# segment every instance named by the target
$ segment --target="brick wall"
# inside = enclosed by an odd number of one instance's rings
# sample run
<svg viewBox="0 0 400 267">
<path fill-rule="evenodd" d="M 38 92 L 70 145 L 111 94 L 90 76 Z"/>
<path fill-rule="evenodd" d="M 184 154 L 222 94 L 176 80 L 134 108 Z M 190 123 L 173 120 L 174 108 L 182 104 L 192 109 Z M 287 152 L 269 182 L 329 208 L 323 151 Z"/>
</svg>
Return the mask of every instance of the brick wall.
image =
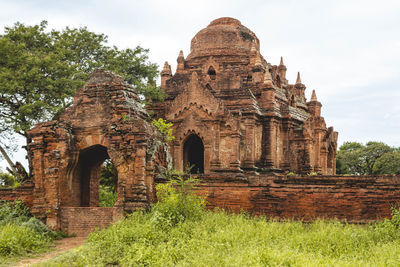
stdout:
<svg viewBox="0 0 400 267">
<path fill-rule="evenodd" d="M 33 191 L 34 185 L 31 183 L 26 183 L 16 188 L 0 188 L 0 200 L 11 201 L 19 200 L 23 200 L 28 207 L 32 207 L 33 201 Z"/>
<path fill-rule="evenodd" d="M 258 215 L 263 214 L 269 217 L 302 219 L 306 221 L 317 218 L 335 218 L 345 221 L 359 223 L 374 221 L 391 215 L 391 205 L 400 204 L 400 176 L 379 176 L 375 177 L 367 176 L 300 176 L 292 177 L 257 175 L 251 175 L 243 177 L 231 177 L 227 175 L 203 175 L 199 177 L 202 181 L 200 191 L 208 195 L 207 199 L 210 209 L 217 206 L 236 211 L 245 210 Z"/>
<path fill-rule="evenodd" d="M 101 229 L 107 227 L 111 223 L 117 221 L 121 219 L 123 214 L 121 209 L 113 207 L 64 207 L 60 209 L 61 230 L 69 234 L 75 234 L 78 236 L 85 236 L 97 228 Z"/>
</svg>

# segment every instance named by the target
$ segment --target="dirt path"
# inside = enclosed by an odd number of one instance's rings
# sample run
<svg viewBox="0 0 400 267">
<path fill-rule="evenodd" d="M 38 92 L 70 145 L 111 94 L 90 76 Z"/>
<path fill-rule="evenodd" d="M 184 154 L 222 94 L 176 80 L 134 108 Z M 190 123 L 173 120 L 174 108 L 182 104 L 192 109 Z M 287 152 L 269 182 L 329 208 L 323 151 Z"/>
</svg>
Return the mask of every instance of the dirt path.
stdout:
<svg viewBox="0 0 400 267">
<path fill-rule="evenodd" d="M 69 238 L 66 238 L 56 241 L 55 249 L 51 252 L 40 255 L 34 258 L 26 258 L 21 260 L 15 265 L 14 266 L 18 267 L 29 266 L 40 263 L 55 257 L 62 253 L 77 247 L 81 245 L 85 242 L 87 237 L 73 237 Z"/>
</svg>

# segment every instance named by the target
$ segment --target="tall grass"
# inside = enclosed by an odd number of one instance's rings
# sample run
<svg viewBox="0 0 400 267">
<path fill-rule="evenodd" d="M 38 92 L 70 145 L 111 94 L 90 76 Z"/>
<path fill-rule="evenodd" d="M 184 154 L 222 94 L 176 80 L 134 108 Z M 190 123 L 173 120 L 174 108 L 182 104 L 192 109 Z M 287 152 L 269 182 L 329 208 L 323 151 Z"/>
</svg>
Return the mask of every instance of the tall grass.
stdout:
<svg viewBox="0 0 400 267">
<path fill-rule="evenodd" d="M 204 203 L 186 191 L 183 179 L 173 186 L 165 185 L 161 192 L 161 201 L 148 213 L 136 212 L 119 222 L 102 231 L 95 232 L 90 235 L 87 243 L 76 251 L 66 254 L 43 265 L 48 266 L 188 266 L 400 266 L 400 231 L 396 220 L 400 221 L 400 213 L 394 213 L 393 220 L 363 226 L 343 223 L 336 221 L 317 221 L 307 224 L 297 221 L 280 222 L 262 217 L 254 218 L 245 214 L 230 214 L 220 210 L 212 212 L 203 210 Z"/>
<path fill-rule="evenodd" d="M 50 230 L 39 220 L 33 217 L 29 212 L 28 208 L 24 205 L 22 201 L 18 201 L 14 202 L 0 202 L 0 266 L 10 262 L 10 260 L 23 256 L 34 253 L 42 252 L 48 249 L 54 239 L 61 237 L 61 234 Z"/>
</svg>

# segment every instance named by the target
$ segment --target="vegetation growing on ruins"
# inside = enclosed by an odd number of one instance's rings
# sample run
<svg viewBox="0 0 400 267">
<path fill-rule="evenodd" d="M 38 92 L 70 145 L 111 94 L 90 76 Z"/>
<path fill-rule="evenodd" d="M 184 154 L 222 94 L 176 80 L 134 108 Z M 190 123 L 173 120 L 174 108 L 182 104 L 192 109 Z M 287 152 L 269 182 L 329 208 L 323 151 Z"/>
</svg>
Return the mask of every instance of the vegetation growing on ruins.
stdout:
<svg viewBox="0 0 400 267">
<path fill-rule="evenodd" d="M 375 142 L 369 141 L 366 145 L 356 142 L 345 142 L 339 149 L 337 155 L 337 174 L 373 175 L 374 174 L 400 174 L 400 148 L 393 148 L 381 142 Z"/>
<path fill-rule="evenodd" d="M 161 134 L 164 139 L 165 142 L 168 143 L 171 141 L 173 141 L 175 138 L 173 134 L 173 130 L 172 128 L 173 124 L 171 123 L 169 123 L 165 120 L 161 118 L 160 118 L 157 120 L 153 119 L 152 124 L 155 128 L 156 127 Z"/>
<path fill-rule="evenodd" d="M 144 95 L 147 100 L 154 99 L 162 99 L 164 94 L 155 82 L 158 75 L 157 65 L 148 61 L 148 50 L 138 46 L 132 49 L 123 49 L 107 46 L 107 36 L 89 31 L 86 27 L 76 28 L 67 27 L 61 30 L 47 30 L 47 22 L 43 21 L 38 25 L 31 26 L 17 23 L 10 27 L 5 27 L 4 34 L 0 35 L 0 148 L 0 152 L 6 157 L 6 153 L 11 151 L 13 142 L 9 142 L 9 137 L 16 133 L 26 138 L 27 132 L 35 123 L 50 120 L 58 117 L 64 109 L 70 105 L 76 89 L 83 86 L 91 72 L 98 68 L 104 68 L 120 75 L 129 83 L 135 86 L 138 93 Z M 15 171 L 14 165 L 9 167 Z"/>
<path fill-rule="evenodd" d="M 191 184 L 181 179 L 176 180 L 158 187 L 160 201 L 148 212 L 135 212 L 123 220 L 102 231 L 95 232 L 90 235 L 87 243 L 77 250 L 63 255 L 41 266 L 242 266 L 379 266 L 396 265 L 400 259 L 400 210 L 394 210 L 393 219 L 368 225 L 358 225 L 342 223 L 337 221 L 326 221 L 318 220 L 308 224 L 297 221 L 285 221 L 281 222 L 263 217 L 255 218 L 245 214 L 231 214 L 220 210 L 213 212 L 204 210 L 204 203 L 199 196 L 195 196 L 190 193 Z"/>
<path fill-rule="evenodd" d="M 22 201 L 8 202 L 0 202 L 0 266 L 16 258 L 30 254 L 41 252 L 48 250 L 53 240 L 60 238 L 62 234 L 50 230 L 39 220 L 33 217 L 29 212 L 28 208 L 24 205 Z"/>
</svg>

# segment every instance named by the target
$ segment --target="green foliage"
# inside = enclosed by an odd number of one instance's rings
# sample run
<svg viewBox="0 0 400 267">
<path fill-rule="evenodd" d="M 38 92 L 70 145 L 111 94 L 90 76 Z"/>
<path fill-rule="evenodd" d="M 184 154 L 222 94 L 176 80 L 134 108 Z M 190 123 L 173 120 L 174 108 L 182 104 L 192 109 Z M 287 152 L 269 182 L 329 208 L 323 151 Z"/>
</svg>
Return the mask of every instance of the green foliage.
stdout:
<svg viewBox="0 0 400 267">
<path fill-rule="evenodd" d="M 399 151 L 396 151 L 392 152 L 386 153 L 376 160 L 376 161 L 373 167 L 373 173 L 376 174 L 400 174 L 400 153 Z"/>
<path fill-rule="evenodd" d="M 382 230 L 382 222 L 371 225 L 360 225 L 341 223 L 337 221 L 323 221 L 319 220 L 307 224 L 297 221 L 282 221 L 268 220 L 264 217 L 256 218 L 241 214 L 231 214 L 222 211 L 206 212 L 197 220 L 187 220 L 170 228 L 168 232 L 152 223 L 153 214 L 138 212 L 134 213 L 124 220 L 102 231 L 93 233 L 89 237 L 87 244 L 76 251 L 57 258 L 43 266 L 397 266 L 400 259 L 400 233 L 389 235 L 387 231 Z"/>
<path fill-rule="evenodd" d="M 167 183 L 163 184 L 158 184 L 156 187 L 158 201 L 152 208 L 152 220 L 156 225 L 165 229 L 176 226 L 178 224 L 182 223 L 186 220 L 196 220 L 200 218 L 204 211 L 205 205 L 204 197 L 194 194 L 193 191 L 195 187 L 199 182 L 196 178 L 190 177 L 184 180 L 183 176 L 177 176 L 175 177 L 171 177 Z"/>
<path fill-rule="evenodd" d="M 0 145 L 6 146 L 6 135 L 17 133 L 25 137 L 27 132 L 35 123 L 58 118 L 62 111 L 71 104 L 76 89 L 82 87 L 86 81 L 90 72 L 98 68 L 102 68 L 113 71 L 120 75 L 129 83 L 135 86 L 137 92 L 145 96 L 146 100 L 163 100 L 164 94 L 155 83 L 158 73 L 157 65 L 148 61 L 148 50 L 138 46 L 133 49 L 126 49 L 120 50 L 116 47 L 107 47 L 107 36 L 89 31 L 86 27 L 76 28 L 66 28 L 60 31 L 56 30 L 47 30 L 47 22 L 43 21 L 38 25 L 30 26 L 20 23 L 16 23 L 11 27 L 5 27 L 4 34 L 0 36 Z"/>
<path fill-rule="evenodd" d="M 37 253 L 48 249 L 54 239 L 61 238 L 64 234 L 55 232 L 47 228 L 42 222 L 31 215 L 28 208 L 24 205 L 22 201 L 8 202 L 4 201 L 0 203 L 0 265 L 7 262 L 14 257 L 23 256 L 29 253 Z"/>
<path fill-rule="evenodd" d="M 113 187 L 115 184 L 116 176 L 117 174 L 116 169 L 114 165 L 110 159 L 107 159 L 103 164 L 100 175 L 100 185 L 108 186 L 109 187 Z"/>
<path fill-rule="evenodd" d="M 100 185 L 99 190 L 99 206 L 102 207 L 113 207 L 117 199 L 117 195 L 115 191 L 113 186 Z"/>
<path fill-rule="evenodd" d="M 158 129 L 158 130 L 162 135 L 165 141 L 165 142 L 169 143 L 169 142 L 174 140 L 175 138 L 173 135 L 173 130 L 172 128 L 173 124 L 171 123 L 169 123 L 165 120 L 161 118 L 160 118 L 157 120 L 154 119 L 152 122 L 152 125 Z"/>
<path fill-rule="evenodd" d="M 400 169 L 400 163 L 398 163 L 398 156 L 395 148 L 393 148 L 381 142 L 369 142 L 365 145 L 355 142 L 346 142 L 338 149 L 336 166 L 337 166 L 337 174 L 354 174 L 358 175 L 375 174 L 392 174 L 397 173 Z"/>
<path fill-rule="evenodd" d="M 0 187 L 15 187 L 19 186 L 19 184 L 14 176 L 8 173 L 5 173 L 0 171 Z"/>
<path fill-rule="evenodd" d="M 49 240 L 40 233 L 29 227 L 18 225 L 14 223 L 9 223 L 0 226 L 0 263 L 6 259 L 12 256 L 21 256 L 31 252 L 38 252 L 43 250 L 48 247 Z"/>
<path fill-rule="evenodd" d="M 116 169 L 114 165 L 110 159 L 107 159 L 103 164 L 100 175 L 99 199 L 99 205 L 102 207 L 113 207 L 117 199 L 117 196 L 115 188 L 116 184 L 117 177 L 117 173 Z"/>
</svg>

